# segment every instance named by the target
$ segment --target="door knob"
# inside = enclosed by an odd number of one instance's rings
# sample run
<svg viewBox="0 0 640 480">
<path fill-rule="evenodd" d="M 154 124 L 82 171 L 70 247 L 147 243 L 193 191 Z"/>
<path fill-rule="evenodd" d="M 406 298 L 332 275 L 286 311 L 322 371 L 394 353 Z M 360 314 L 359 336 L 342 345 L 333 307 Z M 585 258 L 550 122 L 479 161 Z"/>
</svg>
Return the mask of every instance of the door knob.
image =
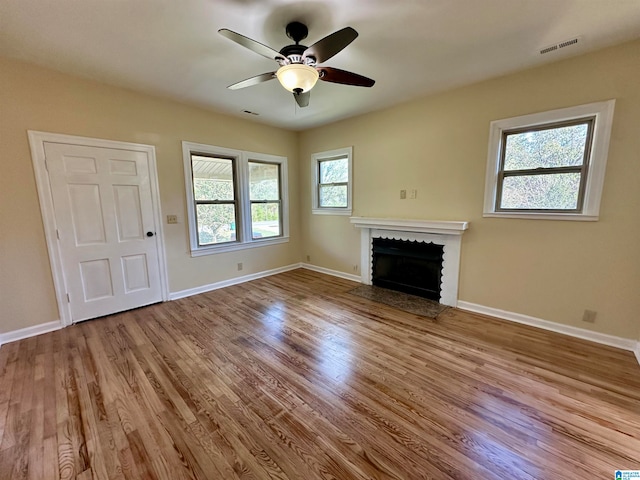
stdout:
<svg viewBox="0 0 640 480">
<path fill-rule="evenodd" d="M 151 237 L 154 236 L 154 232 L 148 231 L 146 234 L 147 237 Z"/>
</svg>

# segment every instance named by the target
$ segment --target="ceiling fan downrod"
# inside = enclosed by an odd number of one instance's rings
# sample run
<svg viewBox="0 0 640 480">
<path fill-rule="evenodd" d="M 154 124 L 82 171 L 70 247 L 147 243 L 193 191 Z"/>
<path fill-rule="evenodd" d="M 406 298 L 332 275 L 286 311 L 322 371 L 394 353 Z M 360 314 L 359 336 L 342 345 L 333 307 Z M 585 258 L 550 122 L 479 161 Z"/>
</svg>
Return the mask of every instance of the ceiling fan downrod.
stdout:
<svg viewBox="0 0 640 480">
<path fill-rule="evenodd" d="M 308 34 L 308 30 L 307 26 L 299 22 L 295 21 L 287 24 L 286 29 L 286 35 L 291 39 L 297 44 L 302 40 L 306 38 Z"/>
</svg>

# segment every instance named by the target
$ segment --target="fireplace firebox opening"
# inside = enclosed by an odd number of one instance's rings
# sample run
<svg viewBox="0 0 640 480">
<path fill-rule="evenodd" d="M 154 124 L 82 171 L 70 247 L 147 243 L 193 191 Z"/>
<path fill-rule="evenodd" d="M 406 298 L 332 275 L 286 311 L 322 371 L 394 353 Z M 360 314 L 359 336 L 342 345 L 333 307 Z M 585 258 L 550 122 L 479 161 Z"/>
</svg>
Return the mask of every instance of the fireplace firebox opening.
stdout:
<svg viewBox="0 0 640 480">
<path fill-rule="evenodd" d="M 441 300 L 441 292 L 444 246 L 432 243 L 382 238 L 373 238 L 372 284 L 378 286 L 411 294 L 437 301 Z"/>
</svg>

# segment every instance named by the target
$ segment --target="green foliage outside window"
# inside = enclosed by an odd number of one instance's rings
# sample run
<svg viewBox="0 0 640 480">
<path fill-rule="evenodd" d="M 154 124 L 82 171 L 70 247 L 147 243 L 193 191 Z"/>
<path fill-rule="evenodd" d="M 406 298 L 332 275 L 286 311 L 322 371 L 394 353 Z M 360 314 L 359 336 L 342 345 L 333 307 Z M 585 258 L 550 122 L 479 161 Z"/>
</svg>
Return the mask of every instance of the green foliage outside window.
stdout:
<svg viewBox="0 0 640 480">
<path fill-rule="evenodd" d="M 348 201 L 347 197 L 348 193 L 348 158 L 341 158 L 333 160 L 324 160 L 319 162 L 319 193 L 318 205 L 321 207 L 348 207 Z"/>
<path fill-rule="evenodd" d="M 579 208 L 579 199 L 581 184 L 581 168 L 585 159 L 589 129 L 589 122 L 579 124 L 514 133 L 507 133 L 506 137 L 503 168 L 505 175 L 503 180 L 500 207 L 504 209 L 543 210 L 574 210 Z M 518 174 L 509 175 L 510 171 Z M 567 171 L 565 167 L 573 167 Z"/>
<path fill-rule="evenodd" d="M 252 234 L 253 238 L 257 238 L 277 236 L 281 235 L 280 222 L 280 165 L 256 162 L 249 162 L 249 168 L 250 172 L 249 177 L 249 181 L 251 208 Z"/>
<path fill-rule="evenodd" d="M 199 242 L 202 245 L 212 244 L 232 241 L 236 241 L 236 232 L 235 228 L 236 218 L 235 205 L 231 204 L 205 205 L 201 204 L 197 206 L 197 218 Z M 224 180 L 200 178 L 195 178 L 193 183 L 194 185 L 194 193 L 196 200 L 234 200 L 233 182 L 229 180 Z"/>
</svg>

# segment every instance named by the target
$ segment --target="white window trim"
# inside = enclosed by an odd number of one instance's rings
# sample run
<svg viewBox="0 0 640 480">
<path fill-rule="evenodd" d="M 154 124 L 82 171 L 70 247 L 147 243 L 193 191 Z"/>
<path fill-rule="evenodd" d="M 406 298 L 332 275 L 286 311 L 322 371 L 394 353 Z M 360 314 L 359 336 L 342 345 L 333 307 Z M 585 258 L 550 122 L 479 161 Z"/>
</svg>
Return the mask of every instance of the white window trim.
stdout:
<svg viewBox="0 0 640 480">
<path fill-rule="evenodd" d="M 182 143 L 185 180 L 191 257 L 195 257 L 283 243 L 289 242 L 289 210 L 288 187 L 288 169 L 286 157 L 253 152 L 250 152 L 184 141 Z M 192 152 L 235 158 L 237 167 L 238 218 L 241 230 L 238 241 L 215 245 L 199 246 L 198 244 L 196 216 L 191 166 L 191 156 Z M 249 169 L 247 164 L 251 161 L 257 161 L 276 164 L 280 164 L 282 207 L 282 236 L 269 238 L 253 239 L 251 229 L 251 206 L 249 194 L 248 181 Z"/>
<path fill-rule="evenodd" d="M 352 215 L 352 194 L 353 174 L 352 147 L 345 147 L 337 149 L 323 152 L 314 153 L 311 158 L 312 204 L 312 213 L 324 215 Z M 348 160 L 348 172 L 347 195 L 347 207 L 320 207 L 318 204 L 318 186 L 319 182 L 318 173 L 318 165 L 320 161 L 327 160 L 338 157 L 344 157 L 345 155 Z"/>
<path fill-rule="evenodd" d="M 560 220 L 596 221 L 599 217 L 600 202 L 603 188 L 609 145 L 614 110 L 615 100 L 594 103 L 505 119 L 491 122 L 490 128 L 483 215 L 485 217 L 518 218 Z M 586 180 L 583 208 L 581 213 L 531 212 L 506 212 L 496 211 L 495 207 L 502 146 L 503 131 L 524 127 L 534 127 L 540 125 L 577 119 L 586 117 L 595 117 L 593 140 Z"/>
</svg>

